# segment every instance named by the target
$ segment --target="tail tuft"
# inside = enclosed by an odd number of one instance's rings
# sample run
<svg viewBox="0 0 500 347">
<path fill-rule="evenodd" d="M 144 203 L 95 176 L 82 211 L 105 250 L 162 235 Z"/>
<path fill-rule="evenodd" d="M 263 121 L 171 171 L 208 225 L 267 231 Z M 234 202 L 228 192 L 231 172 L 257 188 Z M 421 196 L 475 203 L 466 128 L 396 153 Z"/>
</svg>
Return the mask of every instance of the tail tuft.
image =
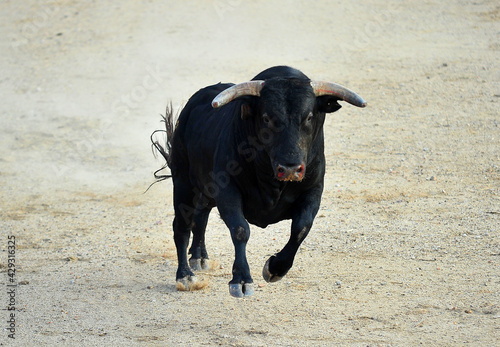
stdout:
<svg viewBox="0 0 500 347">
<path fill-rule="evenodd" d="M 157 151 L 166 160 L 165 164 L 159 169 L 154 172 L 154 176 L 156 181 L 151 184 L 148 189 L 154 184 L 162 181 L 172 177 L 172 174 L 160 174 L 163 170 L 167 168 L 171 168 L 171 153 L 173 134 L 175 129 L 174 122 L 174 115 L 172 103 L 170 103 L 166 108 L 165 115 L 161 115 L 162 119 L 165 124 L 165 130 L 162 129 L 156 130 L 151 134 L 150 139 L 151 139 L 153 155 L 157 158 Z M 155 135 L 159 133 L 163 133 L 166 135 L 162 142 L 164 143 L 162 145 Z"/>
</svg>

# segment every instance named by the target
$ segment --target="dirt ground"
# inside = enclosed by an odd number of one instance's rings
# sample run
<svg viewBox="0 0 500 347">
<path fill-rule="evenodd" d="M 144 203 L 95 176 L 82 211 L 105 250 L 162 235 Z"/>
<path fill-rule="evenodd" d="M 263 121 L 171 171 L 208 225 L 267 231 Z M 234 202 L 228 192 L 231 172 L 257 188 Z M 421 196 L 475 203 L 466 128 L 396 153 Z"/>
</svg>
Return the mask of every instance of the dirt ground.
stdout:
<svg viewBox="0 0 500 347">
<path fill-rule="evenodd" d="M 498 1 L 293 1 L 160 1 L 9 1 L 0 4 L 0 45 L 2 50 L 0 85 L 0 214 L 1 328 L 0 345 L 127 346 L 223 345 L 227 346 L 498 346 L 500 335 L 500 30 Z M 269 66 L 285 64 L 296 67 L 313 79 L 334 81 L 352 88 L 369 103 L 365 110 L 346 105 L 325 123 L 327 171 L 321 210 L 288 275 L 282 281 L 267 285 L 260 274 L 266 259 L 285 245 L 291 223 L 285 222 L 263 229 L 253 227 L 247 253 L 257 288 L 254 297 L 233 299 L 228 292 L 233 255 L 229 234 L 214 210 L 209 221 L 207 243 L 214 269 L 198 275 L 209 281 L 207 289 L 195 292 L 175 291 L 176 260 L 171 228 L 173 215 L 171 182 L 162 182 L 143 195 L 161 161 L 152 156 L 148 135 L 161 126 L 160 115 L 169 101 L 179 109 L 198 88 L 217 82 L 243 82 Z"/>
</svg>

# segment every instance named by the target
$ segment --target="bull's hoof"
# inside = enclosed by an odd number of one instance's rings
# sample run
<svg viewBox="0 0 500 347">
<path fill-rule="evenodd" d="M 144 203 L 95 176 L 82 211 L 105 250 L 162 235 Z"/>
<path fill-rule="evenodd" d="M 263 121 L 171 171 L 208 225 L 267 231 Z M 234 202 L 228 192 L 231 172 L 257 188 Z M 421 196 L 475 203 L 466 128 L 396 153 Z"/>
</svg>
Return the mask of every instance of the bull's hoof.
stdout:
<svg viewBox="0 0 500 347">
<path fill-rule="evenodd" d="M 269 267 L 270 262 L 273 257 L 270 257 L 266 262 L 263 268 L 263 270 L 262 275 L 266 282 L 276 282 L 282 279 L 283 277 L 284 276 L 279 276 L 270 272 Z"/>
<path fill-rule="evenodd" d="M 176 280 L 176 286 L 179 291 L 187 291 L 192 290 L 189 288 L 193 287 L 197 280 L 196 276 L 187 276 L 183 278 L 181 278 Z"/>
<path fill-rule="evenodd" d="M 241 298 L 246 296 L 250 296 L 254 294 L 254 284 L 252 283 L 241 283 L 239 284 L 229 284 L 229 289 L 230 295 L 234 297 Z"/>
<path fill-rule="evenodd" d="M 181 278 L 176 280 L 176 287 L 178 291 L 191 291 L 200 290 L 208 286 L 208 281 L 206 280 L 198 281 L 197 277 L 195 276 L 187 276 L 183 278 Z"/>
<path fill-rule="evenodd" d="M 190 268 L 194 271 L 200 271 L 209 269 L 208 259 L 203 258 L 199 259 L 198 259 L 193 258 L 189 259 L 189 264 Z"/>
</svg>

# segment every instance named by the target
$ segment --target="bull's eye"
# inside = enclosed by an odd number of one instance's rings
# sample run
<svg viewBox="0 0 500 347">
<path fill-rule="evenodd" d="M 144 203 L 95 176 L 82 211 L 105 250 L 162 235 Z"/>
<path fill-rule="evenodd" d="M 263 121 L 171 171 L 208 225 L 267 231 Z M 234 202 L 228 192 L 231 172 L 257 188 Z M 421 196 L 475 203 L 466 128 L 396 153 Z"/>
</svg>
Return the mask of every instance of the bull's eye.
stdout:
<svg viewBox="0 0 500 347">
<path fill-rule="evenodd" d="M 306 123 L 309 123 L 313 120 L 314 116 L 312 112 L 310 112 L 307 117 L 306 119 Z"/>
<path fill-rule="evenodd" d="M 264 115 L 263 113 L 262 120 L 265 123 L 263 124 L 269 125 L 271 121 L 270 117 L 269 117 L 266 112 Z"/>
</svg>

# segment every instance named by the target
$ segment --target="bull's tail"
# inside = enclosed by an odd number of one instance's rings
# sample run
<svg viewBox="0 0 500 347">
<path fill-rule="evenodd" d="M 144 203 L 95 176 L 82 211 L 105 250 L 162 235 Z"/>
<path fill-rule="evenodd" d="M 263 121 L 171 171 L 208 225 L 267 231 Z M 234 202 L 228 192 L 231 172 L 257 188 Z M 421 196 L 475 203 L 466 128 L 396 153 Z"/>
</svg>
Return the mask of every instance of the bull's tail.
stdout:
<svg viewBox="0 0 500 347">
<path fill-rule="evenodd" d="M 150 137 L 152 144 L 152 151 L 154 156 L 157 157 L 157 151 L 165 160 L 165 164 L 159 169 L 154 172 L 154 176 L 156 181 L 151 184 L 146 191 L 154 184 L 162 181 L 172 177 L 172 174 L 161 174 L 162 171 L 167 168 L 171 168 L 171 153 L 173 134 L 175 129 L 174 122 L 174 114 L 171 102 L 166 108 L 165 115 L 161 115 L 165 124 L 165 129 L 156 130 L 152 133 Z M 163 144 L 158 140 L 156 134 L 163 133 L 167 136 L 164 137 Z"/>
</svg>

